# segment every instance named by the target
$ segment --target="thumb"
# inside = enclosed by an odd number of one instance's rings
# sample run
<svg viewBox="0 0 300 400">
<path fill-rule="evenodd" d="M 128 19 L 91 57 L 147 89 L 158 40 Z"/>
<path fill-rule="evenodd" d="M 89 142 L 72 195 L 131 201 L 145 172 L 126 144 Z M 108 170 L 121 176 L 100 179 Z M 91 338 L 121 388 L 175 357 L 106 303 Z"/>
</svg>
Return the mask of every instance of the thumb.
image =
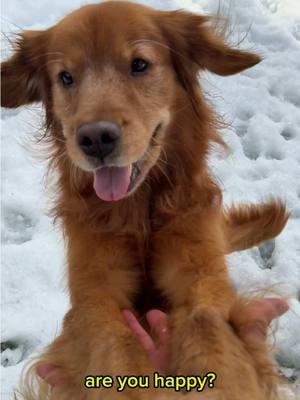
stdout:
<svg viewBox="0 0 300 400">
<path fill-rule="evenodd" d="M 289 308 L 289 307 L 286 301 L 278 298 L 268 298 L 264 299 L 254 300 L 247 304 L 240 305 L 232 312 L 232 323 L 242 336 L 246 336 L 250 335 L 259 339 L 264 340 L 266 336 L 268 327 L 272 321 L 285 313 Z"/>
<path fill-rule="evenodd" d="M 146 315 L 147 320 L 154 335 L 160 346 L 164 346 L 168 343 L 169 339 L 169 337 L 168 318 L 166 314 L 159 310 L 150 310 Z"/>
<path fill-rule="evenodd" d="M 52 364 L 45 362 L 46 363 L 41 362 L 43 363 L 38 364 L 36 368 L 36 372 L 38 376 L 47 382 L 50 386 L 55 387 L 60 387 L 64 386 L 68 384 L 68 380 L 64 373 L 62 372 L 60 368 Z"/>
</svg>

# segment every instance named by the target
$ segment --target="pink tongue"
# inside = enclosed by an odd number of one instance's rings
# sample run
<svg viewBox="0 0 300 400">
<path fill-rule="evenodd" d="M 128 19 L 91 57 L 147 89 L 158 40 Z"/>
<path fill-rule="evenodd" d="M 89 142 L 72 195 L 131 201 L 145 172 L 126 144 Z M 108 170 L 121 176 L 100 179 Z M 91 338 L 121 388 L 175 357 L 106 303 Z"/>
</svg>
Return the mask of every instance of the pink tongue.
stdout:
<svg viewBox="0 0 300 400">
<path fill-rule="evenodd" d="M 123 198 L 127 193 L 130 182 L 131 167 L 105 167 L 101 168 L 95 172 L 94 177 L 94 183 L 93 185 L 96 193 L 99 198 L 105 201 L 117 201 Z"/>
</svg>

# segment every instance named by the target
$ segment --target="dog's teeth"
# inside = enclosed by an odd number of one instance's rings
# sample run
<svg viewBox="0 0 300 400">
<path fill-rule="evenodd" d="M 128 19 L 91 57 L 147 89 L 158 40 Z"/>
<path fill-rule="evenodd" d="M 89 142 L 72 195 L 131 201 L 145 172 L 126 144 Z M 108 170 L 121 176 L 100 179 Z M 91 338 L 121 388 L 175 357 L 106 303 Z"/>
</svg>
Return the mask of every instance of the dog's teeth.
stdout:
<svg viewBox="0 0 300 400">
<path fill-rule="evenodd" d="M 136 165 L 133 164 L 132 172 L 131 177 L 132 181 L 135 181 L 136 177 L 137 179 L 138 174 L 138 170 L 136 166 Z"/>
</svg>

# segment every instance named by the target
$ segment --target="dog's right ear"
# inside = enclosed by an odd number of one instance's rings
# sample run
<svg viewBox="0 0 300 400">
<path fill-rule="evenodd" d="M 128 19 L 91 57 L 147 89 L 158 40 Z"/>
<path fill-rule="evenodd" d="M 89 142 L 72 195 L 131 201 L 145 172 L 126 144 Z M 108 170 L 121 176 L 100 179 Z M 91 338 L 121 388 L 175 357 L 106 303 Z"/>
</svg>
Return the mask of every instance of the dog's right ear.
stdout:
<svg viewBox="0 0 300 400">
<path fill-rule="evenodd" d="M 207 70 L 218 75 L 225 76 L 236 74 L 259 63 L 262 59 L 256 54 L 238 49 L 233 48 L 226 44 L 224 38 L 213 27 L 214 18 L 183 11 L 172 11 L 170 12 L 159 12 L 160 24 L 172 51 L 173 60 L 177 64 L 177 68 L 183 68 L 191 70 L 196 73 L 202 70 Z"/>
<path fill-rule="evenodd" d="M 46 31 L 27 31 L 19 35 L 16 45 L 14 54 L 6 61 L 1 64 L 1 106 L 10 108 L 14 108 L 42 100 L 43 76 L 46 59 Z"/>
</svg>

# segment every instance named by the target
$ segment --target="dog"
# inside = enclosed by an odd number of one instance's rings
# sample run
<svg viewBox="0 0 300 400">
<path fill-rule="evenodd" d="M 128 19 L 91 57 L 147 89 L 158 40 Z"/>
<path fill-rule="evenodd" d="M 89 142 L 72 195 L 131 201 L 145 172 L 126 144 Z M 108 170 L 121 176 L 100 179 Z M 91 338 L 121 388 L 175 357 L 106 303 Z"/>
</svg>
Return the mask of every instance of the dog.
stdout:
<svg viewBox="0 0 300 400">
<path fill-rule="evenodd" d="M 41 381 L 31 386 L 30 382 L 35 373 L 35 366 L 25 380 L 24 399 L 73 400 L 113 399 L 119 394 L 114 390 L 86 389 L 83 384 L 86 375 L 153 375 L 154 369 L 144 351 L 123 321 L 122 309 L 131 309 L 141 313 L 155 306 L 168 312 L 171 328 L 171 359 L 170 372 L 174 375 L 197 375 L 201 372 L 215 371 L 218 377 L 214 388 L 208 392 L 193 394 L 194 398 L 245 400 L 272 400 L 276 398 L 277 377 L 266 345 L 244 337 L 239 333 L 238 316 L 243 299 L 239 298 L 228 277 L 225 255 L 255 245 L 280 233 L 288 218 L 285 206 L 275 199 L 261 205 L 245 205 L 223 209 L 220 189 L 208 172 L 207 158 L 212 142 L 223 143 L 217 131 L 217 118 L 203 95 L 198 77 L 204 70 L 224 76 L 238 73 L 261 62 L 258 55 L 229 47 L 212 26 L 210 17 L 198 15 L 185 11 L 161 11 L 125 1 L 110 1 L 85 6 L 68 15 L 53 27 L 42 31 L 26 31 L 19 35 L 14 54 L 1 65 L 2 106 L 12 108 L 41 101 L 45 109 L 46 135 L 50 142 L 50 166 L 58 175 L 55 217 L 62 221 L 67 247 L 68 277 L 71 308 L 64 320 L 62 331 L 36 363 L 48 362 L 59 370 L 66 384 L 53 388 Z M 120 396 L 124 399 L 181 398 L 184 394 L 151 389 L 125 390 Z"/>
</svg>

